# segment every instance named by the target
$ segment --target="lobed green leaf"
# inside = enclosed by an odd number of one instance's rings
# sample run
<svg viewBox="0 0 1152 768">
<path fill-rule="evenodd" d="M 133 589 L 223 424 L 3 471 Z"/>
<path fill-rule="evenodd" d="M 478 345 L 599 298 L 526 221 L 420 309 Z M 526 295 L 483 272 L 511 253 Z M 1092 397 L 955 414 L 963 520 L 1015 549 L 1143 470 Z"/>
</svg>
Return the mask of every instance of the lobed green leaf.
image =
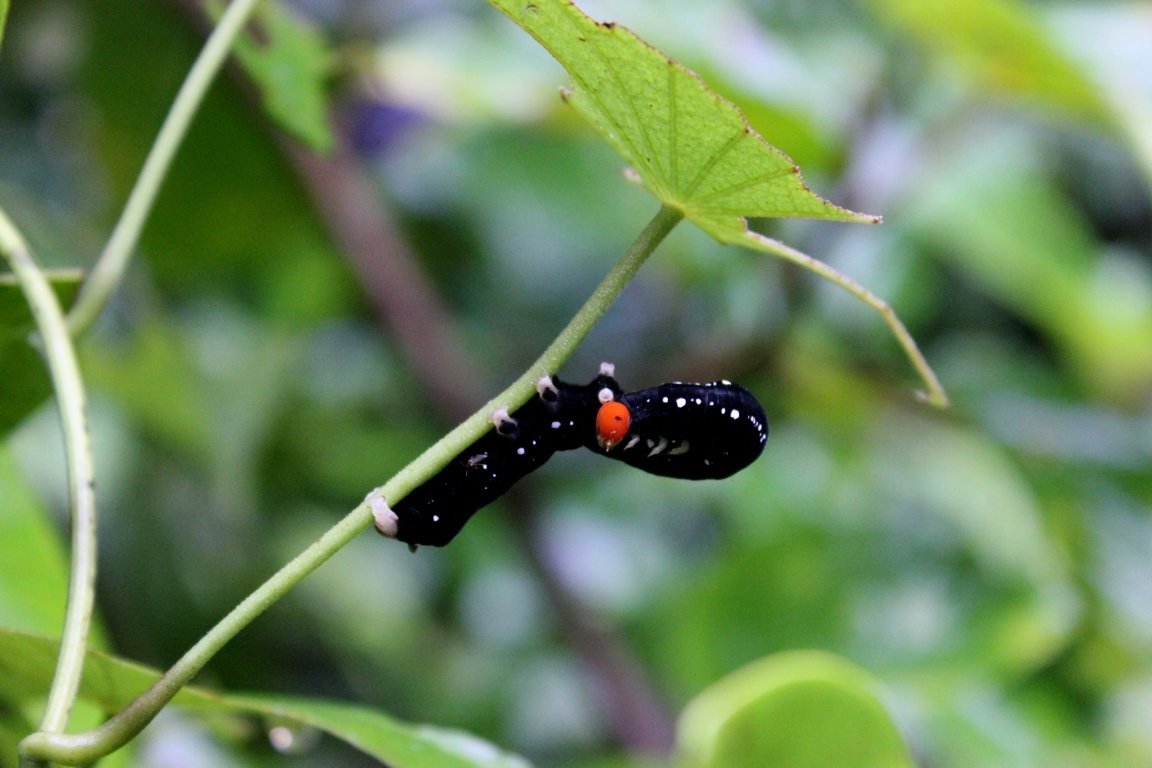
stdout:
<svg viewBox="0 0 1152 768">
<path fill-rule="evenodd" d="M 539 41 L 568 71 L 576 87 L 564 94 L 569 103 L 624 157 L 649 192 L 711 234 L 745 230 L 745 217 L 793 217 L 876 223 L 877 218 L 838 207 L 807 189 L 794 162 L 755 132 L 737 107 L 713 91 L 696 75 L 617 24 L 596 22 L 566 0 L 489 0 Z"/>
</svg>

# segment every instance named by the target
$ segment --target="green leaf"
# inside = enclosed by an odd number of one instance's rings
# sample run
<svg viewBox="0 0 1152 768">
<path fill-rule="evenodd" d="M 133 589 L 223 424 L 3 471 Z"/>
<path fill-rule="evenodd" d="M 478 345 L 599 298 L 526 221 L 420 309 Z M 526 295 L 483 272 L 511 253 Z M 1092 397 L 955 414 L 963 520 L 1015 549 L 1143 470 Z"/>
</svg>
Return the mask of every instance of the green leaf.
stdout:
<svg viewBox="0 0 1152 768">
<path fill-rule="evenodd" d="M 35 326 L 22 290 L 12 274 L 0 274 L 0 370 L 3 374 L 0 378 L 0 435 L 6 434 L 27 415 L 44 401 L 51 392 L 50 378 L 42 358 L 29 342 Z M 50 270 L 45 272 L 63 308 L 69 306 L 78 289 L 83 273 L 73 270 Z"/>
<path fill-rule="evenodd" d="M 63 623 L 68 576 L 66 556 L 48 517 L 21 476 L 9 452 L 0 446 L 0 625 L 43 634 L 58 634 Z"/>
<path fill-rule="evenodd" d="M 1028 319 L 1056 341 L 1074 375 L 1110 397 L 1138 400 L 1152 384 L 1152 286 L 1141 272 L 1136 258 L 1100 251 L 1088 222 L 1046 175 L 1041 158 L 1034 157 L 1013 138 L 989 136 L 977 147 L 938 159 L 940 170 L 932 184 L 923 185 L 904 218 L 918 236 L 942 257 L 954 264 L 987 292 Z"/>
<path fill-rule="evenodd" d="M 527 768 L 527 762 L 467 733 L 404 723 L 379 712 L 351 705 L 289 697 L 256 695 L 223 695 L 189 685 L 176 696 L 174 704 L 205 714 L 257 716 L 269 724 L 316 728 L 344 741 L 364 753 L 396 768 Z M 18 707 L 45 694 L 50 683 L 59 643 L 55 640 L 0 628 L 0 710 L 5 703 Z M 94 704 L 107 712 L 117 712 L 160 676 L 152 669 L 99 652 L 88 653 L 79 698 Z"/>
<path fill-rule="evenodd" d="M 0 0 L 0 47 L 2 47 L 8 12 L 10 3 L 9 0 Z"/>
<path fill-rule="evenodd" d="M 689 765 L 704 768 L 761 768 L 766 765 L 782 768 L 911 768 L 913 763 L 895 725 L 874 692 L 878 685 L 868 674 L 839 657 L 813 650 L 777 654 L 757 661 L 724 678 L 696 697 L 684 711 L 679 728 L 680 744 Z"/>
<path fill-rule="evenodd" d="M 712 235 L 745 231 L 744 217 L 795 217 L 875 223 L 877 218 L 839 208 L 807 189 L 794 162 L 751 129 L 740 109 L 711 90 L 699 77 L 617 24 L 595 22 L 571 3 L 559 0 L 489 0 L 531 34 L 567 69 L 577 87 L 564 95 L 570 104 L 624 157 L 649 191 Z"/>
<path fill-rule="evenodd" d="M 1101 97 L 1099 90 L 1074 62 L 1053 44 L 1037 17 L 1023 4 L 1009 0 L 949 0 L 930 2 L 919 0 L 871 0 L 877 13 L 921 42 L 925 50 L 937 56 L 947 57 L 976 82 L 980 88 L 1021 97 L 1072 115 L 1111 122 L 1110 111 Z"/>
<path fill-rule="evenodd" d="M 256 14 L 259 40 L 252 37 L 238 39 L 235 48 L 237 58 L 261 91 L 265 109 L 280 126 L 315 149 L 325 151 L 331 148 L 333 141 L 328 120 L 327 80 L 330 74 L 330 53 L 322 36 L 281 4 L 268 2 L 261 5 Z"/>
<path fill-rule="evenodd" d="M 401 722 L 381 713 L 348 704 L 285 697 L 229 695 L 223 698 L 227 705 L 271 718 L 285 718 L 296 723 L 320 729 L 397 768 L 528 768 L 529 763 L 520 757 L 504 752 L 491 744 L 467 732 L 425 725 L 415 726 Z"/>
</svg>

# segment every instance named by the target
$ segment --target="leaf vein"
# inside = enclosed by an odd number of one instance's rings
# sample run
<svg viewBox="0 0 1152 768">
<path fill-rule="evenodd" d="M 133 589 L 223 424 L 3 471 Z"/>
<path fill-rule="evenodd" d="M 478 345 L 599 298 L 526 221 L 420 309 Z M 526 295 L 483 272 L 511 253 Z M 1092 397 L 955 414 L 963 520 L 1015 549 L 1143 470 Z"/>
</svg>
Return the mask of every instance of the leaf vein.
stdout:
<svg viewBox="0 0 1152 768">
<path fill-rule="evenodd" d="M 708 176 L 710 171 L 725 157 L 730 153 L 744 136 L 748 135 L 742 127 L 741 129 L 710 155 L 708 159 L 701 167 L 692 180 L 683 191 L 685 197 L 691 199 L 697 189 Z"/>
</svg>

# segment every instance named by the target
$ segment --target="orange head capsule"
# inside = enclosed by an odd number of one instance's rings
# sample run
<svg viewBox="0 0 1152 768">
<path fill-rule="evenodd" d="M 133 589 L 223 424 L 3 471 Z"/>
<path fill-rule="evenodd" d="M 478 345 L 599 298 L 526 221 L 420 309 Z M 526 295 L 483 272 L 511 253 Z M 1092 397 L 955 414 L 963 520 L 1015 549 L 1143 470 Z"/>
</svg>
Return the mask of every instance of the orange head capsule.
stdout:
<svg viewBox="0 0 1152 768">
<path fill-rule="evenodd" d="M 596 431 L 598 444 L 604 450 L 610 450 L 622 440 L 627 435 L 631 421 L 631 414 L 627 406 L 619 401 L 611 400 L 604 403 L 599 409 L 596 419 Z"/>
</svg>

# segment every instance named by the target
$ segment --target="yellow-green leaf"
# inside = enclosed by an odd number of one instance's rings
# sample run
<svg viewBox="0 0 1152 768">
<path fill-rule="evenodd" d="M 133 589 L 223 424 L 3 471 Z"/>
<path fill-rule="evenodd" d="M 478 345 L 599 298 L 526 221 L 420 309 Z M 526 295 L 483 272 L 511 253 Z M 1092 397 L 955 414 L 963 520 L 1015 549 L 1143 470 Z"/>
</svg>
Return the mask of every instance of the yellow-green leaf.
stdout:
<svg viewBox="0 0 1152 768">
<path fill-rule="evenodd" d="M 1023 4 L 1007 0 L 870 0 L 877 13 L 920 41 L 927 51 L 951 60 L 981 87 L 1040 103 L 1067 113 L 1111 122 L 1110 111 L 1100 96 L 1099 90 L 1074 62 L 1055 46 L 1043 28 L 1040 19 Z"/>
<path fill-rule="evenodd" d="M 680 720 L 679 737 L 686 764 L 695 768 L 761 768 L 765 766 L 787 766 L 791 768 L 911 768 L 913 763 L 896 727 L 876 694 L 877 684 L 867 673 L 841 658 L 823 652 L 803 651 L 777 654 L 754 662 L 715 683 L 691 702 Z"/>
<path fill-rule="evenodd" d="M 330 75 L 330 54 L 324 39 L 318 32 L 279 3 L 264 3 L 259 7 L 256 18 L 261 34 L 260 39 L 242 38 L 237 40 L 235 50 L 237 57 L 260 90 L 265 108 L 281 127 L 317 150 L 328 150 L 333 142 L 328 117 L 327 81 Z"/>
<path fill-rule="evenodd" d="M 790 217 L 875 222 L 877 217 L 846 211 L 807 189 L 794 162 L 756 133 L 736 106 L 711 90 L 698 76 L 616 24 L 595 22 L 572 3 L 559 0 L 489 0 L 533 36 L 567 69 L 576 86 L 565 94 L 569 103 L 623 156 L 649 191 L 710 233 L 745 229 L 744 217 Z"/>
<path fill-rule="evenodd" d="M 0 45 L 2 45 L 9 7 L 9 0 L 0 0 Z"/>
</svg>

